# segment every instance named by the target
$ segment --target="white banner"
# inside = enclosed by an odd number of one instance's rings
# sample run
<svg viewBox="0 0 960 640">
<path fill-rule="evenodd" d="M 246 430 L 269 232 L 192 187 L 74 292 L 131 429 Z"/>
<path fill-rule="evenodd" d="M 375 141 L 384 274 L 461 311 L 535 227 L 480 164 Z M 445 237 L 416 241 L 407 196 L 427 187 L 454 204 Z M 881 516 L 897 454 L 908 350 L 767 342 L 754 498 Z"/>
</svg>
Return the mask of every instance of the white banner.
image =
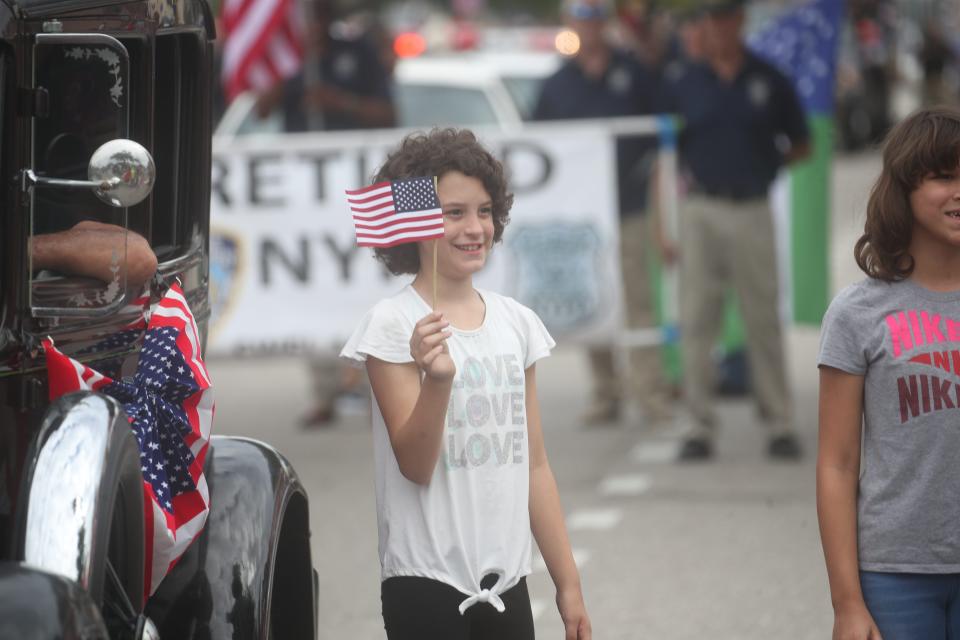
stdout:
<svg viewBox="0 0 960 640">
<path fill-rule="evenodd" d="M 252 354 L 338 348 L 366 310 L 413 278 L 389 276 L 368 248 L 358 248 L 343 190 L 365 186 L 389 150 L 399 142 L 400 132 L 365 132 L 258 137 L 214 149 L 211 230 L 211 297 L 213 308 L 208 350 L 218 354 Z M 514 134 L 480 133 L 484 144 L 506 164 L 515 201 L 502 243 L 496 246 L 486 268 L 475 280 L 476 286 L 513 296 L 536 311 L 557 340 L 607 343 L 622 323 L 613 141 L 608 129 L 592 124 L 561 129 L 537 126 Z"/>
</svg>

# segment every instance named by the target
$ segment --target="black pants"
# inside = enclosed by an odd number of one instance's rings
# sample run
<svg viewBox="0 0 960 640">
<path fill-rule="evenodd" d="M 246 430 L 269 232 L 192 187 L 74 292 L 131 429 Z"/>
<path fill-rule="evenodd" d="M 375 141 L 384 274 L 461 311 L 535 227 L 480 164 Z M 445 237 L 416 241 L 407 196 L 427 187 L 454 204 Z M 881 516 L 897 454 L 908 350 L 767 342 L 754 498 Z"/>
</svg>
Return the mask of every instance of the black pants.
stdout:
<svg viewBox="0 0 960 640">
<path fill-rule="evenodd" d="M 393 577 L 381 582 L 382 613 L 388 640 L 533 640 L 535 635 L 530 601 L 525 578 L 500 595 L 506 610 L 501 614 L 490 603 L 476 603 L 461 616 L 458 606 L 467 596 L 445 583 L 423 577 Z M 494 575 L 485 577 L 481 584 L 482 588 L 489 588 L 497 581 Z"/>
</svg>

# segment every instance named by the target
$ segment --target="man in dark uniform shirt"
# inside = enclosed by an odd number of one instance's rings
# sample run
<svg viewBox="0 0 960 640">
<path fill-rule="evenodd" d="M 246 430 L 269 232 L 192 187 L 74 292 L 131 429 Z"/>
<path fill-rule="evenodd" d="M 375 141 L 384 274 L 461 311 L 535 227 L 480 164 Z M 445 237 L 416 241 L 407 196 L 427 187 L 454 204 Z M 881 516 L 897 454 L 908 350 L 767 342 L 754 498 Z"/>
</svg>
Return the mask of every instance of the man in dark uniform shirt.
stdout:
<svg viewBox="0 0 960 640">
<path fill-rule="evenodd" d="M 580 37 L 580 47 L 576 54 L 545 82 L 532 116 L 536 120 L 548 120 L 648 115 L 658 112 L 659 87 L 655 75 L 642 66 L 631 54 L 612 47 L 604 31 L 612 9 L 608 0 L 568 0 L 562 9 L 569 27 Z M 616 144 L 620 219 L 621 261 L 627 324 L 632 328 L 646 328 L 655 325 L 649 274 L 646 266 L 650 237 L 646 212 L 649 168 L 656 150 L 656 141 L 649 138 L 621 137 Z M 638 402 L 648 423 L 662 422 L 670 416 L 669 399 L 657 349 L 633 349 L 630 354 L 629 389 L 623 388 L 614 366 L 614 357 L 611 348 L 592 348 L 589 353 L 593 376 L 593 405 L 584 417 L 587 423 L 610 422 L 618 417 L 621 400 L 628 397 Z"/>
<path fill-rule="evenodd" d="M 285 132 L 330 131 L 394 127 L 396 118 L 392 97 L 390 70 L 386 68 L 377 43 L 368 37 L 346 38 L 334 29 L 336 9 L 332 0 L 313 0 L 308 6 L 307 48 L 302 69 L 299 73 L 265 93 L 258 101 L 258 111 L 262 117 L 279 106 L 283 112 Z M 315 354 L 310 361 L 314 405 L 301 420 L 303 427 L 320 427 L 330 425 L 336 417 L 336 400 L 341 393 L 358 388 L 365 382 L 358 370 L 341 364 L 334 352 Z"/>
<path fill-rule="evenodd" d="M 794 433 L 781 333 L 775 237 L 767 193 L 780 168 L 809 154 L 809 136 L 804 113 L 788 78 L 744 47 L 741 34 L 744 20 L 742 0 L 708 0 L 704 7 L 704 59 L 670 71 L 665 79 L 672 111 L 682 116 L 683 126 L 679 142 L 681 177 L 688 191 L 680 210 L 680 321 L 684 376 L 683 391 L 693 425 L 679 455 L 682 460 L 711 458 L 716 419 L 712 404 L 712 364 L 710 355 L 722 323 L 724 298 L 731 284 L 736 291 L 746 330 L 746 344 L 754 389 L 762 418 L 769 427 L 768 454 L 777 458 L 796 459 L 801 453 Z M 677 248 L 665 242 L 665 259 L 673 259 Z"/>
<path fill-rule="evenodd" d="M 307 48 L 302 69 L 294 76 L 265 93 L 258 102 L 258 110 L 261 116 L 267 115 L 273 108 L 280 106 L 283 112 L 285 130 L 289 132 L 324 131 L 392 127 L 395 123 L 390 77 L 374 44 L 364 37 L 346 38 L 333 31 L 335 9 L 331 0 L 316 0 L 307 8 L 310 21 L 307 31 Z"/>
</svg>

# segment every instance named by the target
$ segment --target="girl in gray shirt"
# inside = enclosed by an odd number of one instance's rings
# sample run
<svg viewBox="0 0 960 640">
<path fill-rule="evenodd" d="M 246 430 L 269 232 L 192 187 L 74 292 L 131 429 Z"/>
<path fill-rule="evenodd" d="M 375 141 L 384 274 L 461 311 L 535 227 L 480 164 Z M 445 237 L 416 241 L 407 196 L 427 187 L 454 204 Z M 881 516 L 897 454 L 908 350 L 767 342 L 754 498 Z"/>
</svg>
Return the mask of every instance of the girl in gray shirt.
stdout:
<svg viewBox="0 0 960 640">
<path fill-rule="evenodd" d="M 935 107 L 914 113 L 890 131 L 883 149 L 883 168 L 869 198 L 864 233 L 855 245 L 855 260 L 868 277 L 838 293 L 823 321 L 820 353 L 819 450 L 817 466 L 817 499 L 820 528 L 835 615 L 833 640 L 943 640 L 960 637 L 960 318 L 960 110 Z"/>
</svg>

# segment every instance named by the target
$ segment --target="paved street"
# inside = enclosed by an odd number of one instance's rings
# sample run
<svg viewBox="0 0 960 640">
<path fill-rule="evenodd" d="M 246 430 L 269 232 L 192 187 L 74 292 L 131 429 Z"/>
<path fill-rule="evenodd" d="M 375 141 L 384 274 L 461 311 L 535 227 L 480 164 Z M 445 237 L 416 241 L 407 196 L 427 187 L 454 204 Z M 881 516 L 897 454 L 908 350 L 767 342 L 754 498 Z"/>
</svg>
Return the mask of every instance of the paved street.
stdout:
<svg viewBox="0 0 960 640">
<path fill-rule="evenodd" d="M 677 446 L 674 433 L 649 434 L 628 418 L 616 426 L 584 428 L 574 419 L 586 405 L 588 377 L 585 357 L 578 350 L 561 347 L 537 368 L 548 450 L 559 483 L 595 635 L 600 640 L 766 639 L 817 640 L 829 637 L 832 617 L 818 536 L 814 499 L 814 460 L 816 441 L 816 372 L 817 328 L 795 326 L 787 334 L 800 432 L 808 456 L 799 464 L 773 464 L 764 455 L 765 440 L 748 401 L 725 401 L 721 406 L 723 427 L 716 462 L 684 467 L 670 462 Z M 214 359 L 209 365 L 218 389 L 216 432 L 251 436 L 271 442 L 293 462 L 310 494 L 314 564 L 320 573 L 320 639 L 371 640 L 382 638 L 371 444 L 366 416 L 348 416 L 331 429 L 305 432 L 295 422 L 309 405 L 307 367 L 300 359 L 279 358 L 263 360 Z M 840 157 L 835 170 L 831 255 L 834 290 L 860 277 L 851 257 L 853 243 L 861 228 L 869 184 L 879 168 L 876 156 Z M 539 638 L 563 638 L 550 580 L 540 563 L 530 581 Z"/>
</svg>

